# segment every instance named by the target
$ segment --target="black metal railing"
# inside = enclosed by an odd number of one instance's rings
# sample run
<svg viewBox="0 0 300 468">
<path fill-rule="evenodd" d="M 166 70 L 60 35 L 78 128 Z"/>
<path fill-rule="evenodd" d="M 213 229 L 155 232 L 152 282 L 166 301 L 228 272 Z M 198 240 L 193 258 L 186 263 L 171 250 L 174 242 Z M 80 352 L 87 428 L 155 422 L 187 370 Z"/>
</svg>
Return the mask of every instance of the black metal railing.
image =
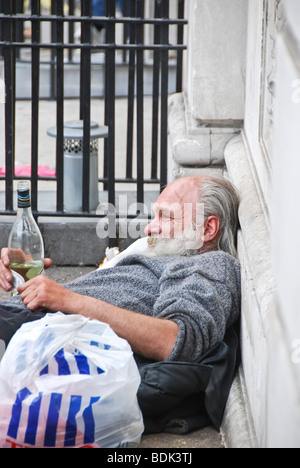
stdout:
<svg viewBox="0 0 300 468">
<path fill-rule="evenodd" d="M 51 0 L 51 12 L 42 11 L 41 0 L 31 0 L 29 10 L 24 11 L 24 0 L 0 0 L 0 60 L 4 65 L 5 96 L 5 163 L 6 175 L 0 177 L 5 183 L 5 207 L 0 207 L 0 214 L 14 215 L 13 182 L 18 178 L 15 174 L 15 142 L 18 137 L 15 126 L 16 92 L 16 72 L 19 62 L 31 61 L 31 178 L 33 212 L 36 217 L 47 216 L 97 217 L 102 216 L 90 211 L 89 198 L 91 102 L 91 53 L 102 51 L 105 56 L 105 108 L 104 123 L 109 129 L 109 135 L 105 143 L 103 176 L 98 180 L 108 192 L 108 203 L 115 205 L 115 191 L 116 183 L 136 184 L 137 202 L 143 204 L 145 184 L 159 184 L 161 188 L 167 184 L 167 144 L 170 53 L 174 56 L 176 71 L 176 92 L 182 91 L 182 70 L 184 46 L 184 28 L 187 23 L 184 17 L 184 0 L 176 0 L 176 18 L 170 19 L 170 0 L 151 0 L 154 14 L 150 17 L 145 16 L 145 0 L 125 0 L 123 16 L 116 16 L 116 0 L 106 0 L 106 16 L 96 17 L 92 14 L 92 0 Z M 64 170 L 64 75 L 66 63 L 73 63 L 75 50 L 80 51 L 80 87 L 79 91 L 80 109 L 78 118 L 84 121 L 83 154 L 83 174 L 82 213 L 65 213 L 63 188 Z M 51 89 L 50 98 L 56 100 L 56 120 L 57 130 L 56 153 L 56 177 L 41 177 L 38 172 L 39 158 L 39 122 L 41 53 L 47 53 L 46 61 L 51 67 Z M 124 144 L 124 154 L 126 158 L 126 174 L 121 178 L 115 177 L 115 112 L 116 90 L 116 53 L 123 52 L 123 63 L 128 69 L 128 89 L 127 140 Z M 151 55 L 151 63 L 153 71 L 152 88 L 152 131 L 151 178 L 144 177 L 144 73 L 146 53 Z M 38 181 L 56 181 L 56 211 L 38 211 Z M 101 23 L 105 30 L 105 43 L 93 43 L 90 32 L 96 23 Z M 137 116 L 137 172 L 133 172 L 133 134 L 135 105 Z M 45 24 L 50 25 L 51 40 L 45 42 L 41 34 Z M 121 42 L 116 42 L 116 28 L 123 24 L 124 35 Z M 24 37 L 24 24 L 30 24 L 31 37 Z M 80 44 L 75 38 L 75 25 L 81 28 Z M 176 40 L 170 44 L 170 28 L 176 29 Z M 30 51 L 30 58 L 24 58 L 24 50 Z M 145 27 L 153 32 L 145 36 Z M 79 14 L 75 10 L 79 2 Z"/>
</svg>

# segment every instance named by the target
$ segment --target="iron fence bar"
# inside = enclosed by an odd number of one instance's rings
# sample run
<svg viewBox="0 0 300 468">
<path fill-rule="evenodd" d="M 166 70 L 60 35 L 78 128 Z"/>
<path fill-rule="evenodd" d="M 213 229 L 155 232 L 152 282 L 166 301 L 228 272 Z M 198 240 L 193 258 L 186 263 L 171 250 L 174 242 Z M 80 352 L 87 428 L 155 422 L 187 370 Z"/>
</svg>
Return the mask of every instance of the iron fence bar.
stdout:
<svg viewBox="0 0 300 468">
<path fill-rule="evenodd" d="M 109 133 L 105 146 L 105 159 L 108 182 L 107 186 L 108 194 L 108 203 L 115 206 L 115 81 L 116 77 L 115 70 L 115 37 L 116 33 L 115 28 L 115 22 L 112 21 L 106 25 L 106 44 L 114 46 L 106 50 L 106 68 L 105 85 L 106 89 L 105 98 L 105 123 L 108 127 Z M 115 17 L 116 11 L 116 4 L 115 0 L 107 0 L 106 4 L 107 12 L 107 16 L 112 19 Z"/>
<path fill-rule="evenodd" d="M 167 172 L 168 168 L 167 166 L 168 138 L 168 89 L 169 83 L 168 76 L 168 70 L 169 54 L 168 50 L 162 50 L 161 53 L 161 123 L 160 121 L 161 129 L 161 163 L 160 178 L 161 190 L 163 190 L 167 184 Z M 166 23 L 162 23 L 161 28 L 161 44 L 169 44 L 169 25 Z M 162 5 L 162 18 L 169 18 L 169 0 L 163 0 Z"/>
<path fill-rule="evenodd" d="M 102 50 L 115 50 L 113 51 L 120 50 L 151 51 L 160 50 L 164 51 L 168 50 L 173 51 L 180 50 L 184 51 L 187 50 L 187 47 L 183 45 L 161 44 L 157 45 L 139 44 L 102 44 L 98 45 L 90 44 L 64 44 L 63 42 L 51 43 L 42 43 L 38 44 L 32 43 L 19 43 L 7 41 L 0 42 L 0 46 L 4 46 L 14 48 L 24 48 L 29 49 L 33 48 L 48 49 L 56 49 L 60 48 L 65 49 L 79 49 Z M 53 64 L 56 63 L 54 59 Z"/>
<path fill-rule="evenodd" d="M 119 17 L 105 17 L 95 16 L 91 17 L 85 16 L 71 16 L 57 15 L 54 13 L 50 15 L 44 15 L 39 18 L 41 22 L 51 22 L 55 23 L 58 21 L 62 21 L 66 23 L 93 23 L 100 22 L 106 25 L 110 23 L 121 24 L 135 24 L 139 23 L 153 25 L 169 24 L 170 25 L 187 25 L 188 21 L 184 19 L 173 19 L 169 18 L 165 19 L 147 18 Z M 31 15 L 18 15 L 17 18 L 15 14 L 0 14 L 0 19 L 10 20 L 15 21 L 31 21 L 32 19 Z M 52 0 L 56 5 L 60 0 Z M 6 0 L 4 0 L 3 0 L 4 4 Z M 11 0 L 7 0 L 9 2 Z M 53 7 L 54 10 L 54 4 Z"/>
<path fill-rule="evenodd" d="M 74 44 L 74 24 L 75 23 L 71 22 L 69 24 L 69 29 L 68 40 L 70 44 Z M 69 0 L 69 16 L 74 16 L 75 10 L 75 5 L 74 0 Z M 72 62 L 73 58 L 73 50 L 71 49 L 69 49 L 69 55 L 68 53 L 69 62 Z"/>
<path fill-rule="evenodd" d="M 91 60 L 90 49 L 81 50 L 81 94 L 80 98 L 81 110 L 80 118 L 84 121 L 83 144 L 83 159 L 82 182 L 82 210 L 86 212 L 89 211 L 90 199 L 89 201 L 90 185 L 90 136 L 91 114 L 90 110 L 91 94 L 91 82 L 90 78 L 91 74 Z M 90 44 L 91 40 L 91 27 L 89 23 L 84 23 L 82 29 L 82 42 Z M 85 15 L 92 16 L 92 5 L 91 0 L 82 0 L 82 14 Z"/>
<path fill-rule="evenodd" d="M 13 40 L 19 42 L 23 42 L 24 39 L 23 34 L 23 21 L 21 20 L 16 20 L 14 27 L 13 36 Z M 13 3 L 13 14 L 16 15 L 20 13 L 23 13 L 23 0 L 15 0 Z M 16 50 L 16 57 L 19 58 L 20 54 L 20 50 Z"/>
<path fill-rule="evenodd" d="M 84 112 L 83 108 L 84 104 L 84 71 L 83 60 L 84 60 L 86 56 L 83 51 L 82 45 L 85 44 L 85 39 L 89 39 L 86 27 L 85 24 L 87 23 L 82 23 L 81 28 L 81 35 L 80 54 L 81 58 L 80 63 L 80 115 L 79 117 L 82 121 Z M 81 0 L 81 13 L 83 14 L 85 8 L 85 4 L 84 0 Z M 90 45 L 90 39 L 86 45 Z"/>
<path fill-rule="evenodd" d="M 106 89 L 105 104 L 105 112 L 106 124 L 109 129 L 109 134 L 106 140 L 105 151 L 105 160 L 107 164 L 107 169 L 108 185 L 107 183 L 109 208 L 108 215 L 108 227 L 109 247 L 113 247 L 114 243 L 113 236 L 110 236 L 110 232 L 116 232 L 116 220 L 115 213 L 110 211 L 111 207 L 115 205 L 115 97 L 116 91 L 115 87 L 116 71 L 115 67 L 116 51 L 115 47 L 106 51 L 106 68 L 105 85 Z M 116 22 L 109 22 L 106 27 L 106 44 L 116 45 Z M 116 14 L 116 0 L 106 0 L 106 13 L 109 18 L 115 18 Z"/>
<path fill-rule="evenodd" d="M 144 55 L 143 50 L 139 49 L 136 53 L 137 57 L 136 59 L 137 63 L 137 133 L 137 180 L 138 178 L 137 187 L 137 203 L 144 204 L 144 185 L 143 181 L 144 177 Z M 137 44 L 144 44 L 144 32 L 142 24 L 138 23 L 136 26 L 136 40 Z M 136 13 L 138 17 L 143 18 L 144 16 L 144 0 L 137 0 L 137 8 Z"/>
<path fill-rule="evenodd" d="M 61 212 L 63 211 L 64 189 L 64 160 L 63 156 L 64 150 L 64 77 L 64 59 L 63 40 L 64 38 L 63 21 L 59 20 L 56 24 L 57 24 L 56 32 L 57 36 L 57 41 L 61 44 L 57 48 L 56 58 L 57 62 L 56 69 L 57 69 L 56 76 L 56 88 L 57 110 L 57 129 L 56 152 L 56 164 L 57 172 L 56 176 L 57 182 L 57 211 Z M 56 2 L 57 13 L 58 17 L 63 15 L 63 1 L 61 0 Z"/>
<path fill-rule="evenodd" d="M 3 16 L 4 15 L 0 14 L 0 40 L 2 43 L 3 39 Z M 0 0 L 0 12 L 3 12 L 3 4 L 4 0 Z M 0 48 L 0 56 L 3 56 L 3 49 L 1 45 Z"/>
<path fill-rule="evenodd" d="M 38 139 L 39 121 L 39 92 L 40 70 L 40 49 L 38 48 L 32 50 L 32 61 L 31 72 L 32 98 L 31 102 L 32 112 L 31 149 L 31 185 L 32 207 L 33 211 L 37 211 L 38 199 L 37 193 L 38 191 L 38 153 L 39 143 Z M 38 44 L 40 37 L 40 24 L 38 20 L 40 13 L 40 0 L 31 0 L 32 16 L 33 17 L 32 24 L 32 41 Z"/>
<path fill-rule="evenodd" d="M 5 135 L 6 157 L 6 182 L 5 186 L 6 202 L 5 201 L 7 211 L 13 210 L 13 185 L 14 171 L 15 149 L 14 137 L 15 131 L 15 101 L 14 97 L 15 91 L 15 54 L 13 49 L 7 45 L 3 47 L 5 83 L 6 102 L 5 107 Z M 11 20 L 7 19 L 3 21 L 3 34 L 4 42 L 12 41 L 12 35 L 13 33 Z M 10 14 L 12 10 L 12 0 L 6 0 L 3 4 L 3 11 Z"/>
<path fill-rule="evenodd" d="M 160 86 L 159 82 L 160 68 L 160 51 L 155 49 L 153 60 L 153 99 L 152 122 L 152 149 L 151 172 L 151 177 L 156 179 L 157 175 L 158 149 L 158 144 L 159 106 L 159 96 Z M 159 45 L 160 39 L 160 28 L 157 24 L 154 28 L 154 43 Z M 161 17 L 161 0 L 155 0 L 155 17 Z"/>
<path fill-rule="evenodd" d="M 54 100 L 56 99 L 56 74 L 57 72 L 56 67 L 57 51 L 57 47 L 49 49 L 51 50 L 51 63 L 50 86 L 50 98 Z M 57 33 L 57 22 L 55 19 L 55 21 L 51 23 L 51 43 L 54 44 L 58 42 Z M 58 18 L 57 4 L 56 0 L 51 0 L 51 13 L 54 15 L 56 14 L 56 17 L 53 18 Z M 42 49 L 40 43 L 39 45 L 40 49 Z"/>
<path fill-rule="evenodd" d="M 131 0 L 124 0 L 124 8 L 123 15 L 126 17 L 130 17 L 131 15 Z M 124 24 L 123 35 L 123 43 L 126 44 L 129 39 L 130 35 L 130 26 L 127 25 L 129 24 Z M 125 51 L 123 51 L 123 62 L 126 63 L 126 58 L 127 52 Z"/>
<path fill-rule="evenodd" d="M 127 141 L 126 164 L 126 177 L 131 180 L 133 176 L 133 136 L 134 114 L 134 108 L 135 86 L 135 50 L 131 49 L 129 52 L 129 58 L 128 81 L 128 103 L 127 126 Z M 134 44 L 136 40 L 136 32 L 134 27 L 130 27 L 130 36 L 129 38 L 130 44 Z M 136 4 L 135 0 L 131 0 L 130 5 L 130 14 L 135 17 L 136 14 Z"/>
<path fill-rule="evenodd" d="M 127 179 L 129 178 L 115 178 L 115 183 L 126 184 L 126 183 L 131 184 L 137 183 L 137 178 Z M 56 177 L 38 176 L 38 181 L 45 181 L 56 182 Z M 144 184 L 151 184 L 151 185 L 160 183 L 160 179 L 144 179 Z M 15 175 L 14 179 L 17 180 L 31 180 L 31 176 L 19 176 Z M 106 183 L 108 182 L 108 178 L 98 178 L 98 182 L 101 183 Z M 0 181 L 5 180 L 5 176 L 0 176 Z"/>
<path fill-rule="evenodd" d="M 183 83 L 183 51 L 178 49 L 177 54 L 177 65 L 176 88 L 176 92 L 178 93 L 182 91 Z M 177 38 L 177 44 L 182 45 L 183 45 L 184 41 L 184 25 L 178 25 Z M 182 19 L 184 18 L 185 4 L 185 0 L 178 0 L 178 18 Z"/>
</svg>

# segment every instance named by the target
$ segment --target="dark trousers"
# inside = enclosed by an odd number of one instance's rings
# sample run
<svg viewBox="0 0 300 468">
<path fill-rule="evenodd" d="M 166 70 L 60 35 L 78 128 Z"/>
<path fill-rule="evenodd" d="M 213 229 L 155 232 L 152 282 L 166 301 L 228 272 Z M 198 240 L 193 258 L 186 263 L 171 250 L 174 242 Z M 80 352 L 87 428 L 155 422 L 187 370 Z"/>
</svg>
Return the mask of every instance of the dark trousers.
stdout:
<svg viewBox="0 0 300 468">
<path fill-rule="evenodd" d="M 46 315 L 43 313 L 35 313 L 26 309 L 23 310 L 17 309 L 11 306 L 6 306 L 0 305 L 0 339 L 4 342 L 6 347 L 13 336 L 22 325 L 26 323 L 38 320 Z"/>
</svg>

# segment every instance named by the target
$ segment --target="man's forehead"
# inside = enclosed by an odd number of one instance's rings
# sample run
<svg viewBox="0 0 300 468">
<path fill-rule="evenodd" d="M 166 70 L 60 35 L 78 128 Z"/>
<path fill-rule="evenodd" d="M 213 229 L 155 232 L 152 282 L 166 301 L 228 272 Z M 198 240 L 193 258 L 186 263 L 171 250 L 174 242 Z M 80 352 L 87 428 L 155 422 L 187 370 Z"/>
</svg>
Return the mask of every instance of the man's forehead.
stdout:
<svg viewBox="0 0 300 468">
<path fill-rule="evenodd" d="M 185 203 L 195 203 L 197 200 L 197 181 L 193 178 L 182 178 L 184 179 L 179 179 L 175 181 L 165 188 L 158 199 L 156 204 L 163 204 L 170 205 L 176 203 L 184 204 Z"/>
</svg>

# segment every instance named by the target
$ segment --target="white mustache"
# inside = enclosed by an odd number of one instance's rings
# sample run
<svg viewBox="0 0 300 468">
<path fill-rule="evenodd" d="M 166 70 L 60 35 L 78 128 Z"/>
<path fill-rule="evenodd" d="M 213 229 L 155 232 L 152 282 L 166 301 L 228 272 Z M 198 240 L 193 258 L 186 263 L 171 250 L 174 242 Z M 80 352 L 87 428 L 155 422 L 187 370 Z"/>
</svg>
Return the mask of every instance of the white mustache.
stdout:
<svg viewBox="0 0 300 468">
<path fill-rule="evenodd" d="M 190 229 L 183 231 L 182 236 L 178 238 L 148 237 L 148 243 L 149 247 L 144 254 L 151 257 L 162 256 L 186 256 L 195 255 L 199 253 L 202 246 L 203 246 L 203 242 L 200 241 L 198 233 L 194 228 L 190 228 Z"/>
</svg>

